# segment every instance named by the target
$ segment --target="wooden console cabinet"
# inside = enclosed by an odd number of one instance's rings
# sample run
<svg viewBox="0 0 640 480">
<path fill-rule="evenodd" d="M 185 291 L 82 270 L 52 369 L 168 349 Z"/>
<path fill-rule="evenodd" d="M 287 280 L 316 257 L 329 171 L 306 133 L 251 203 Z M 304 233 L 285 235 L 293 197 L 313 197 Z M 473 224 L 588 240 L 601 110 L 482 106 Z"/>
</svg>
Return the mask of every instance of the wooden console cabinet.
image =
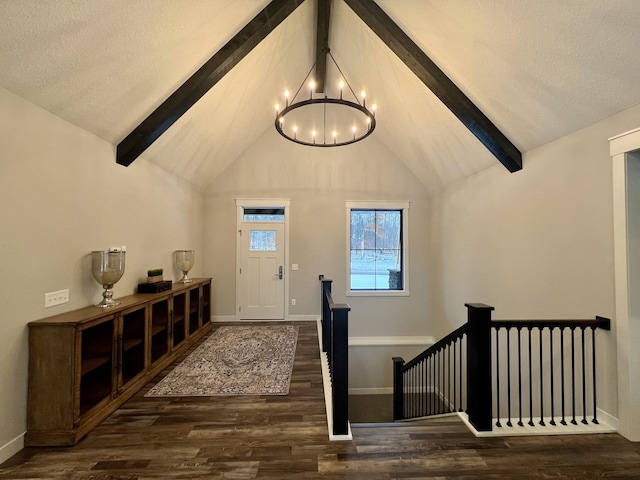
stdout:
<svg viewBox="0 0 640 480">
<path fill-rule="evenodd" d="M 29 323 L 29 366 L 26 446 L 62 446 L 75 444 L 169 364 L 193 342 L 211 328 L 211 279 L 196 279 L 190 284 L 174 284 L 171 290 L 149 294 L 136 294 L 121 298 L 119 306 L 106 309 L 91 306 Z"/>
</svg>

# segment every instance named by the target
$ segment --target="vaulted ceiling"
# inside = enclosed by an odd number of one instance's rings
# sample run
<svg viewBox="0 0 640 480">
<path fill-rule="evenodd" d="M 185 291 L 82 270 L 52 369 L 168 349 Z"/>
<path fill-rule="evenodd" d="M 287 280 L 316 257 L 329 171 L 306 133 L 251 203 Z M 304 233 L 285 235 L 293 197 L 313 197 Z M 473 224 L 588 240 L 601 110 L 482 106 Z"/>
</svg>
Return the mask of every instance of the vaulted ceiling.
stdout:
<svg viewBox="0 0 640 480">
<path fill-rule="evenodd" d="M 506 136 L 521 152 L 537 147 L 640 103 L 640 2 L 633 0 L 379 0 L 375 1 Z M 5 0 L 0 3 L 0 86 L 117 145 L 270 2 L 266 0 Z M 286 142 L 273 130 L 273 105 L 280 101 L 284 89 L 295 90 L 315 61 L 316 0 L 306 0 L 145 151 L 141 156 L 203 189 L 257 139 L 267 132 Z M 353 87 L 366 89 L 370 99 L 378 104 L 376 137 L 434 193 L 453 182 L 495 164 L 497 160 L 387 46 L 342 0 L 332 1 L 329 39 L 331 51 Z M 327 89 L 338 80 L 327 79 Z"/>
</svg>

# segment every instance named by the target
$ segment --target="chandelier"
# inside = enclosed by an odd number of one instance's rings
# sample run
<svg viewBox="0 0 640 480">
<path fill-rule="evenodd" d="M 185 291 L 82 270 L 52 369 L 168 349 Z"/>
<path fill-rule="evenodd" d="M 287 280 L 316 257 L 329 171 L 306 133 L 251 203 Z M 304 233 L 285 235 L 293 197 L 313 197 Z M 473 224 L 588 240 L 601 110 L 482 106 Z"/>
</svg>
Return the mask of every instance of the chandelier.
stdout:
<svg viewBox="0 0 640 480">
<path fill-rule="evenodd" d="M 289 100 L 290 94 L 289 90 L 284 92 L 285 108 L 281 110 L 279 104 L 275 105 L 276 114 L 275 127 L 279 134 L 291 141 L 302 145 L 318 147 L 332 147 L 348 145 L 363 140 L 373 132 L 376 126 L 375 114 L 377 106 L 373 104 L 370 111 L 366 106 L 366 92 L 362 91 L 359 96 L 353 90 L 331 53 L 327 50 L 328 55 L 340 76 L 336 89 L 338 94 L 335 98 L 328 97 L 326 85 L 324 93 L 314 94 L 316 86 L 314 80 L 308 77 L 315 68 L 314 64 L 293 97 Z M 310 89 L 309 98 L 295 101 L 306 83 Z M 345 84 L 348 89 L 345 93 Z"/>
</svg>

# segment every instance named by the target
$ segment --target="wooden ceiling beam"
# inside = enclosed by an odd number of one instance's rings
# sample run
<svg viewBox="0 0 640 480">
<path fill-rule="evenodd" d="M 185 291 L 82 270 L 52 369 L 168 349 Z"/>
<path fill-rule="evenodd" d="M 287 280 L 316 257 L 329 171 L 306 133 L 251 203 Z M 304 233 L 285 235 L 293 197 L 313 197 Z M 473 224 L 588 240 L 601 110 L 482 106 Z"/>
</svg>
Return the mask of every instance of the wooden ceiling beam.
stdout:
<svg viewBox="0 0 640 480">
<path fill-rule="evenodd" d="M 295 10 L 305 0 L 273 0 L 260 12 L 197 71 L 188 79 L 129 134 L 117 146 L 116 162 L 127 167 L 137 158 L 219 81 L 271 32 Z"/>
<path fill-rule="evenodd" d="M 511 173 L 522 169 L 522 154 L 518 149 L 447 76 L 373 0 L 345 0 L 345 2 L 365 23 L 450 110 Z"/>
<path fill-rule="evenodd" d="M 324 93 L 327 73 L 327 58 L 330 20 L 331 4 L 331 0 L 317 0 L 317 16 L 316 39 L 316 54 L 315 71 L 316 93 Z"/>
</svg>

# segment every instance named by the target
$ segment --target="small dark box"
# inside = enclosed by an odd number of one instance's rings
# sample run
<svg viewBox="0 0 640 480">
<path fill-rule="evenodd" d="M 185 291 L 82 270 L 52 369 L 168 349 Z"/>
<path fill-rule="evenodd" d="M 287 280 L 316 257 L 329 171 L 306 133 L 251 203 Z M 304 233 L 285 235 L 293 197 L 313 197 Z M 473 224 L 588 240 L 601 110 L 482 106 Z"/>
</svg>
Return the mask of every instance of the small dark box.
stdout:
<svg viewBox="0 0 640 480">
<path fill-rule="evenodd" d="M 153 283 L 142 283 L 138 284 L 138 293 L 156 293 L 171 289 L 172 285 L 172 280 L 164 280 L 166 281 L 161 281 Z"/>
</svg>

